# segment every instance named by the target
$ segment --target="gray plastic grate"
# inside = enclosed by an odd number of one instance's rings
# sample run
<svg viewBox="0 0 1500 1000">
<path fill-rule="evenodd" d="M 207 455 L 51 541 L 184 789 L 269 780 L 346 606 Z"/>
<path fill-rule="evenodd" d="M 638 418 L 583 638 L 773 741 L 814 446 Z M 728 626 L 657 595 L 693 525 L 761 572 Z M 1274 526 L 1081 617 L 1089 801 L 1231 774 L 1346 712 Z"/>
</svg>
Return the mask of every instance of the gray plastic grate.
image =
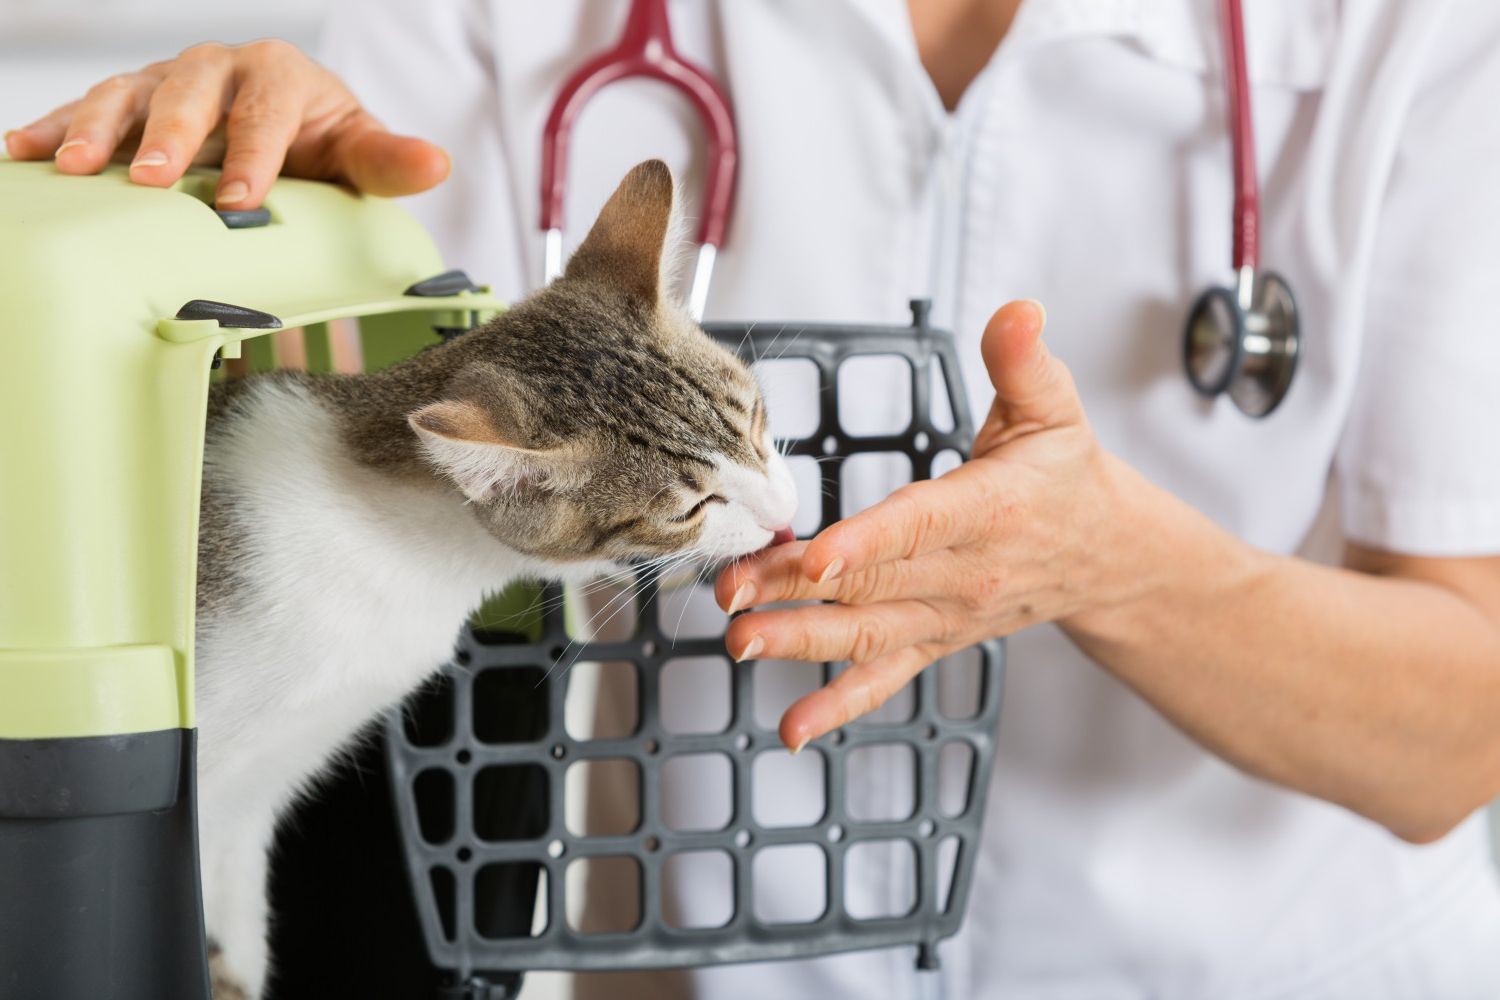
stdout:
<svg viewBox="0 0 1500 1000">
<path fill-rule="evenodd" d="M 993 758 L 1002 687 L 1003 649 L 999 642 L 977 646 L 978 690 L 970 717 L 956 718 L 940 710 L 938 669 L 925 670 L 912 685 L 912 715 L 895 723 L 856 722 L 811 744 L 823 759 L 824 811 L 802 827 L 759 823 L 753 806 L 755 761 L 764 753 L 785 753 L 774 731 L 756 721 L 755 663 L 730 664 L 728 725 L 711 733 L 681 733 L 662 723 L 660 694 L 665 667 L 686 657 L 725 657 L 721 637 L 678 638 L 654 579 L 644 579 L 629 639 L 570 645 L 558 588 L 547 588 L 539 640 L 464 630 L 450 668 L 417 709 L 390 717 L 386 740 L 406 857 L 430 956 L 456 976 L 455 997 L 491 997 L 485 976 L 538 969 L 590 970 L 651 968 L 808 957 L 857 949 L 916 944 L 919 966 L 936 967 L 935 943 L 957 931 L 965 909 Z M 914 479 L 930 476 L 934 457 L 947 449 L 965 455 L 973 432 L 950 333 L 928 327 L 925 302 L 914 302 L 911 327 L 860 327 L 796 324 L 709 324 L 707 331 L 748 358 L 807 359 L 817 367 L 820 418 L 814 431 L 789 442 L 788 455 L 817 457 L 822 489 L 820 528 L 841 516 L 841 468 L 854 455 L 891 452 L 909 457 Z M 839 423 L 839 370 L 850 358 L 898 355 L 911 365 L 911 424 L 886 436 L 856 436 Z M 577 739 L 565 719 L 566 670 L 552 668 L 560 662 L 633 663 L 638 711 L 634 730 L 621 738 Z M 639 820 L 629 833 L 584 837 L 570 830 L 566 809 L 567 769 L 583 760 L 635 769 Z M 754 866 L 760 851 L 802 844 L 824 855 L 823 912 L 803 922 L 771 922 L 756 912 Z M 863 919 L 851 914 L 845 898 L 846 864 L 856 845 L 907 843 L 915 860 L 914 906 L 902 915 Z M 662 788 L 669 761 L 699 754 L 719 754 L 729 764 L 732 810 L 723 829 L 683 831 L 664 822 Z M 722 926 L 682 929 L 664 904 L 663 869 L 675 854 L 719 851 L 731 861 L 732 906 Z M 863 747 L 907 747 L 914 762 L 914 809 L 908 819 L 871 821 L 849 811 L 850 757 Z M 592 934 L 572 926 L 566 907 L 568 867 L 580 859 L 611 859 L 631 873 L 618 889 L 639 903 L 634 929 Z M 968 779 L 958 810 L 939 808 L 939 757 L 955 742 L 972 750 Z M 951 403 L 951 422 L 934 420 L 935 375 Z M 533 933 L 533 907 L 540 885 L 545 918 Z M 825 663 L 824 681 L 839 668 Z"/>
</svg>

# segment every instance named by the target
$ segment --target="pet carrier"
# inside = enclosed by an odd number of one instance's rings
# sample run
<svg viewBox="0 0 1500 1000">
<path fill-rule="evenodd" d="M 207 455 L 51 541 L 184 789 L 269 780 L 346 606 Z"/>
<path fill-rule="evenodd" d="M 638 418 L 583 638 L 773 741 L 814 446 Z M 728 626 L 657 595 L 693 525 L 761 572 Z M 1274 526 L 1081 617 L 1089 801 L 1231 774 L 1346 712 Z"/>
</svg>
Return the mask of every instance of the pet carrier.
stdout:
<svg viewBox="0 0 1500 1000">
<path fill-rule="evenodd" d="M 445 272 L 427 236 L 397 207 L 320 184 L 281 180 L 261 213 L 216 213 L 209 204 L 215 175 L 195 171 L 171 191 L 134 187 L 117 168 L 95 178 L 61 177 L 48 165 L 0 163 L 0 294 L 12 327 L 0 342 L 0 817 L 0 994 L 18 999 L 207 997 L 195 840 L 192 640 L 197 506 L 207 388 L 220 359 L 258 369 L 293 358 L 311 368 L 378 367 L 474 325 L 502 306 L 458 272 Z M 642 578 L 626 629 L 591 637 L 569 622 L 555 588 L 525 595 L 463 627 L 445 673 L 383 726 L 390 813 L 408 878 L 413 915 L 444 997 L 481 1000 L 512 995 L 527 969 L 630 969 L 795 957 L 907 943 L 926 967 L 961 921 L 993 754 L 1002 668 L 999 644 L 976 648 L 965 665 L 973 696 L 961 711 L 946 707 L 937 669 L 918 678 L 904 717 L 853 724 L 809 746 L 824 800 L 819 812 L 785 824 L 759 816 L 756 795 L 776 778 L 759 766 L 778 754 L 772 720 L 758 712 L 764 664 L 728 664 L 718 635 L 679 638 L 674 624 L 696 587 Z M 778 347 L 780 325 L 709 327 L 710 333 L 750 356 L 800 360 L 813 371 L 819 421 L 788 445 L 812 470 L 813 526 L 839 517 L 844 466 L 868 455 L 906 456 L 914 479 L 965 448 L 972 431 L 948 334 L 930 328 L 919 305 L 911 327 L 797 327 L 799 335 Z M 853 361 L 893 355 L 909 369 L 910 425 L 887 434 L 861 437 L 840 419 L 840 375 Z M 816 854 L 820 903 L 794 922 L 757 911 L 757 865 L 784 848 Z M 606 763 L 632 775 L 633 818 L 605 834 L 576 824 L 567 788 L 577 768 Z M 848 867 L 864 847 L 895 847 L 910 878 L 909 904 L 893 913 L 858 913 L 845 902 Z M 896 750 L 912 762 L 912 809 L 874 818 L 851 808 L 851 774 L 862 753 Z M 723 763 L 723 822 L 685 829 L 664 813 L 662 788 L 688 759 Z M 568 699 L 581 686 L 572 663 L 616 666 L 635 718 L 609 732 L 583 732 L 569 719 Z M 724 862 L 726 912 L 707 924 L 681 920 L 664 893 L 676 863 L 710 857 Z M 716 660 L 725 680 L 715 723 L 683 726 L 664 709 L 663 692 L 687 682 L 681 665 Z M 593 881 L 617 871 L 608 893 L 631 901 L 628 920 L 602 930 L 574 920 L 568 898 L 578 871 L 592 864 Z M 954 749 L 968 758 L 955 802 L 942 801 L 939 774 Z"/>
<path fill-rule="evenodd" d="M 194 826 L 193 620 L 197 510 L 209 373 L 217 356 L 236 357 L 246 337 L 348 316 L 365 316 L 372 361 L 432 339 L 432 328 L 468 325 L 470 312 L 496 306 L 485 296 L 443 282 L 413 287 L 443 271 L 429 240 L 398 207 L 319 184 L 282 181 L 259 212 L 218 215 L 210 205 L 215 176 L 196 171 L 170 191 L 131 185 L 118 167 L 96 177 L 63 177 L 49 164 L 0 162 L 0 296 L 7 326 L 0 340 L 0 994 L 10 1000 L 69 1000 L 100 997 L 188 1000 L 208 997 Z"/>
</svg>

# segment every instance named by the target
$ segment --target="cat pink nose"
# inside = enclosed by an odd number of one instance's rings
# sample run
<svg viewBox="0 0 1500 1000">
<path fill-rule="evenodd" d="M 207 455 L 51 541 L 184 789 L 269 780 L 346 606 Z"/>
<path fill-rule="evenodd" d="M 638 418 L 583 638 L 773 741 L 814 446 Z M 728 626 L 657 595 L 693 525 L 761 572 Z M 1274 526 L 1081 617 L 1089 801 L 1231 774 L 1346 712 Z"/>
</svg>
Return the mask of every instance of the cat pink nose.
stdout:
<svg viewBox="0 0 1500 1000">
<path fill-rule="evenodd" d="M 771 546 L 775 546 L 788 543 L 795 540 L 795 534 L 790 526 L 784 526 L 773 529 L 773 537 L 770 543 Z"/>
</svg>

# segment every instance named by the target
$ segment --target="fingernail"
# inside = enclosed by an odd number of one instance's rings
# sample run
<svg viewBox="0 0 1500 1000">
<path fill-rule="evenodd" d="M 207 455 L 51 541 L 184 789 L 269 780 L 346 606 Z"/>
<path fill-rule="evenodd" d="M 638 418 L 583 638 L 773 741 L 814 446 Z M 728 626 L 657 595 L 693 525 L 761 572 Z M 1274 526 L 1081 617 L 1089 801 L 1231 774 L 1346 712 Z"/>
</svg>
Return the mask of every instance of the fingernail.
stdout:
<svg viewBox="0 0 1500 1000">
<path fill-rule="evenodd" d="M 797 755 L 809 742 L 808 738 L 805 737 L 790 750 L 790 754 L 793 756 Z"/>
<path fill-rule="evenodd" d="M 64 143 L 58 147 L 54 154 L 55 158 L 70 148 L 85 146 L 89 143 L 86 139 L 79 138 L 75 138 Z"/>
<path fill-rule="evenodd" d="M 1039 300 L 1032 299 L 1023 300 L 1030 304 L 1036 311 L 1038 315 L 1040 324 L 1045 326 L 1047 317 L 1047 313 L 1045 307 Z"/>
<path fill-rule="evenodd" d="M 160 151 L 151 151 L 138 154 L 131 164 L 131 169 L 139 167 L 152 167 L 166 165 L 169 161 L 167 155 Z"/>
<path fill-rule="evenodd" d="M 821 584 L 829 582 L 836 579 L 842 572 L 845 566 L 845 560 L 841 557 L 836 557 L 824 569 L 817 582 Z"/>
<path fill-rule="evenodd" d="M 751 639 L 736 658 L 736 662 L 742 662 L 746 660 L 752 659 L 764 650 L 764 641 L 760 635 L 756 634 Z"/>
<path fill-rule="evenodd" d="M 249 195 L 249 188 L 247 183 L 243 181 L 232 181 L 221 189 L 216 196 L 216 204 L 231 204 L 243 201 Z"/>
<path fill-rule="evenodd" d="M 739 586 L 733 596 L 728 609 L 728 614 L 733 614 L 740 610 L 749 607 L 756 597 L 756 588 L 753 582 L 747 581 Z"/>
</svg>

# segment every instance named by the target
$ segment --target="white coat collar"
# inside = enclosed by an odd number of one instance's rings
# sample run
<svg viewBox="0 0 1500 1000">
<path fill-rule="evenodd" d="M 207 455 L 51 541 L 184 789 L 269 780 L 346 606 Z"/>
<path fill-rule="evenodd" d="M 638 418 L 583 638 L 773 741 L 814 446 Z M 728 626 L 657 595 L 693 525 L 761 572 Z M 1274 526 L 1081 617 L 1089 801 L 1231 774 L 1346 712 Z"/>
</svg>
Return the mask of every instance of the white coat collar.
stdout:
<svg viewBox="0 0 1500 1000">
<path fill-rule="evenodd" d="M 1003 45 L 1006 51 L 1033 48 L 1073 38 L 1113 37 L 1132 42 L 1150 56 L 1192 71 L 1218 74 L 1223 61 L 1215 0 L 1023 0 L 1014 24 Z M 1318 89 L 1323 83 L 1338 21 L 1338 0 L 1258 0 L 1246 9 L 1247 50 L 1252 78 L 1256 84 L 1298 90 Z M 858 12 L 897 57 L 907 64 L 919 65 L 905 0 L 844 0 Z"/>
</svg>

